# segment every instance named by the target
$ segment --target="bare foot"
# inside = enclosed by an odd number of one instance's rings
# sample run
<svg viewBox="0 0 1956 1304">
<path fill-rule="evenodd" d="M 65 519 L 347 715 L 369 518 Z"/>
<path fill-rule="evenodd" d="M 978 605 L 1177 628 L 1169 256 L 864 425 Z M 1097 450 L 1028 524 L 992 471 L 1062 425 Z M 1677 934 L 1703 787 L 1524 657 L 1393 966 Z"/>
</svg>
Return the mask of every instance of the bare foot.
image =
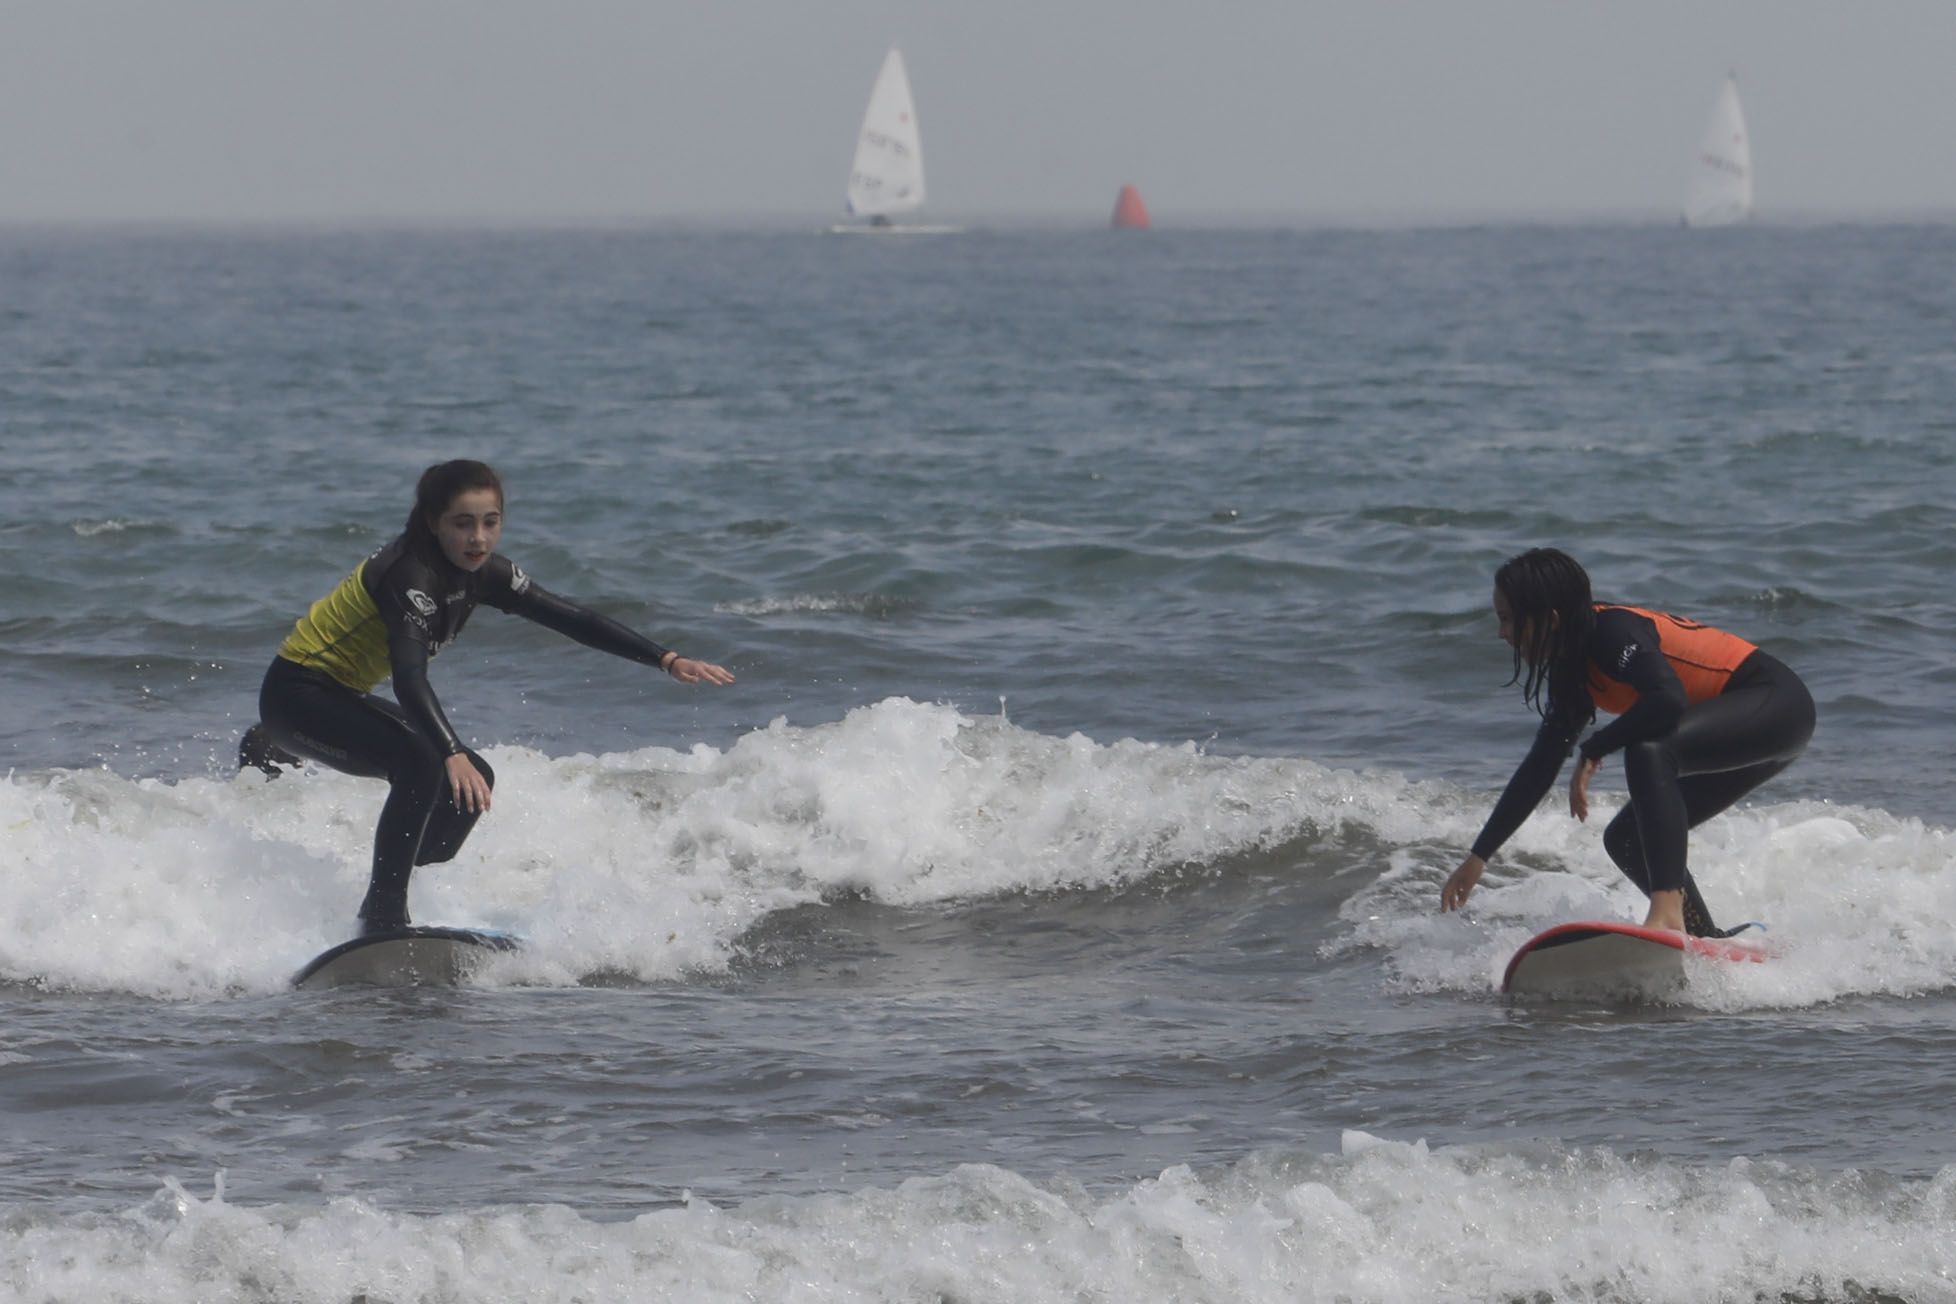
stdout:
<svg viewBox="0 0 1956 1304">
<path fill-rule="evenodd" d="M 1682 933 L 1686 930 L 1683 915 L 1683 890 L 1654 892 L 1650 896 L 1650 907 L 1643 927 Z"/>
</svg>

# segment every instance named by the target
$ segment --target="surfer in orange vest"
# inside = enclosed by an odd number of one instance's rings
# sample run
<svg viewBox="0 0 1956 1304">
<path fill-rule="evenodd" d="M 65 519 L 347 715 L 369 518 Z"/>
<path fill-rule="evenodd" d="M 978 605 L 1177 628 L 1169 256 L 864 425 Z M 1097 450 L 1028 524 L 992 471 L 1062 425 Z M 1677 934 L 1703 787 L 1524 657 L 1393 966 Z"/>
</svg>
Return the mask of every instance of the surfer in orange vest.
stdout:
<svg viewBox="0 0 1956 1304">
<path fill-rule="evenodd" d="M 1705 936 L 1720 935 L 1687 868 L 1687 831 L 1724 810 L 1790 765 L 1802 753 L 1815 727 L 1815 708 L 1807 688 L 1791 669 L 1750 642 L 1716 629 L 1658 611 L 1593 602 L 1589 577 L 1578 563 L 1557 549 L 1537 548 L 1510 559 L 1496 573 L 1493 600 L 1500 636 L 1513 650 L 1514 681 L 1543 719 L 1533 744 L 1508 783 L 1469 853 L 1442 888 L 1442 910 L 1463 906 L 1492 857 L 1537 806 L 1598 710 L 1618 717 L 1582 739 L 1568 792 L 1570 813 L 1586 821 L 1589 782 L 1606 758 L 1620 751 L 1630 800 L 1604 830 L 1604 846 L 1611 859 L 1650 899 L 1645 926 Z"/>
</svg>

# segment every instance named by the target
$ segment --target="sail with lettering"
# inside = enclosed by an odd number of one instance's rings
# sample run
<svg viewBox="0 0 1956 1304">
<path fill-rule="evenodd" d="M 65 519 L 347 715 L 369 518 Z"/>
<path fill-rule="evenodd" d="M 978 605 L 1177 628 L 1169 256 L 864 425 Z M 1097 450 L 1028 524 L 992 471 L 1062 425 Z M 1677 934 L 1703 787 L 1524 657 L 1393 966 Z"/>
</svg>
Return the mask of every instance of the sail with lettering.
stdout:
<svg viewBox="0 0 1956 1304">
<path fill-rule="evenodd" d="M 1695 161 L 1683 214 L 1684 224 L 1693 227 L 1721 226 L 1744 222 L 1752 216 L 1754 204 L 1750 142 L 1738 96 L 1735 75 L 1728 75 L 1720 88 Z"/>
<path fill-rule="evenodd" d="M 909 80 L 900 50 L 893 46 L 887 53 L 873 87 L 861 127 L 847 187 L 847 210 L 853 216 L 885 220 L 918 210 L 924 202 L 925 188 L 919 127 Z"/>
</svg>

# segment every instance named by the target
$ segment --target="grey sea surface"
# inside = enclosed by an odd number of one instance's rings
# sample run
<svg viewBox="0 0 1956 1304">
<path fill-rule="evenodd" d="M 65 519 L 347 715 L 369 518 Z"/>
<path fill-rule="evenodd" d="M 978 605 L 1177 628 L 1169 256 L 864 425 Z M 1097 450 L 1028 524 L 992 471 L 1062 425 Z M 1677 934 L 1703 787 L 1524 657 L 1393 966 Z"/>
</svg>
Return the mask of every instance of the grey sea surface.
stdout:
<svg viewBox="0 0 1956 1304">
<path fill-rule="evenodd" d="M 1832 226 L 1699 232 L 1628 226 L 1288 232 L 1010 232 L 874 241 L 786 231 L 0 231 L 0 1058 L 0 1298 L 134 1298 L 139 1268 L 161 1298 L 593 1298 L 856 1298 L 1955 1298 L 1956 1167 L 1946 1083 L 1956 1076 L 1956 803 L 1948 777 L 1956 720 L 1956 227 Z M 1438 893 L 1533 734 L 1488 606 L 1494 567 L 1535 544 L 1575 553 L 1605 598 L 1674 610 L 1759 641 L 1807 678 L 1821 725 L 1801 763 L 1693 838 L 1693 867 L 1721 919 L 1764 919 L 1775 951 L 1765 965 L 1697 968 L 1673 1001 L 1506 1002 L 1497 981 L 1519 941 L 1565 918 L 1636 916 L 1640 903 L 1554 794 L 1511 845 L 1466 913 L 1439 916 Z M 498 768 L 497 804 L 456 862 L 416 875 L 416 918 L 514 928 L 530 945 L 464 989 L 288 991 L 291 971 L 350 932 L 382 785 L 326 773 L 236 776 L 232 754 L 274 649 L 299 614 L 401 527 L 421 467 L 457 455 L 494 462 L 509 485 L 503 549 L 540 582 L 737 674 L 734 686 L 691 689 L 484 609 L 432 672 L 450 719 Z"/>
</svg>

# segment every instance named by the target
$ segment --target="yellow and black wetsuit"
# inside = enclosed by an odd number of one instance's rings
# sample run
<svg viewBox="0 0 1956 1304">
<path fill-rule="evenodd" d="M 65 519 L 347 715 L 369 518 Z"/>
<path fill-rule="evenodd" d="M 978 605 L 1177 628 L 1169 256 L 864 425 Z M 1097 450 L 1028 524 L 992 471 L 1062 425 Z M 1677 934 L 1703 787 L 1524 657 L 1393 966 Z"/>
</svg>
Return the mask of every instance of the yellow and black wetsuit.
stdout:
<svg viewBox="0 0 1956 1304">
<path fill-rule="evenodd" d="M 443 559 L 431 536 L 419 547 L 403 535 L 374 553 L 300 618 L 279 648 L 260 690 L 260 723 L 248 730 L 240 746 L 240 763 L 272 772 L 302 756 L 350 774 L 388 779 L 391 788 L 376 831 L 371 886 L 359 913 L 370 931 L 406 925 L 406 889 L 414 865 L 443 862 L 456 855 L 478 817 L 443 797 L 446 757 L 463 752 L 493 787 L 494 775 L 486 761 L 461 743 L 427 680 L 427 662 L 457 637 L 478 603 L 524 617 L 594 648 L 659 668 L 670 651 L 611 619 L 543 590 L 509 559 L 497 553 L 472 574 Z M 370 692 L 391 676 L 398 705 Z"/>
<path fill-rule="evenodd" d="M 1630 800 L 1605 829 L 1604 844 L 1613 861 L 1643 892 L 1684 890 L 1688 931 L 1701 935 L 1717 931 L 1687 868 L 1687 830 L 1718 814 L 1791 764 L 1802 753 L 1815 727 L 1815 709 L 1807 688 L 1790 668 L 1738 636 L 1657 611 L 1598 603 L 1588 653 L 1587 693 L 1573 702 L 1550 701 L 1532 747 L 1515 772 L 1473 846 L 1474 855 L 1489 860 L 1542 800 L 1596 709 L 1619 717 L 1581 741 L 1582 757 L 1597 760 L 1621 750 Z"/>
</svg>

